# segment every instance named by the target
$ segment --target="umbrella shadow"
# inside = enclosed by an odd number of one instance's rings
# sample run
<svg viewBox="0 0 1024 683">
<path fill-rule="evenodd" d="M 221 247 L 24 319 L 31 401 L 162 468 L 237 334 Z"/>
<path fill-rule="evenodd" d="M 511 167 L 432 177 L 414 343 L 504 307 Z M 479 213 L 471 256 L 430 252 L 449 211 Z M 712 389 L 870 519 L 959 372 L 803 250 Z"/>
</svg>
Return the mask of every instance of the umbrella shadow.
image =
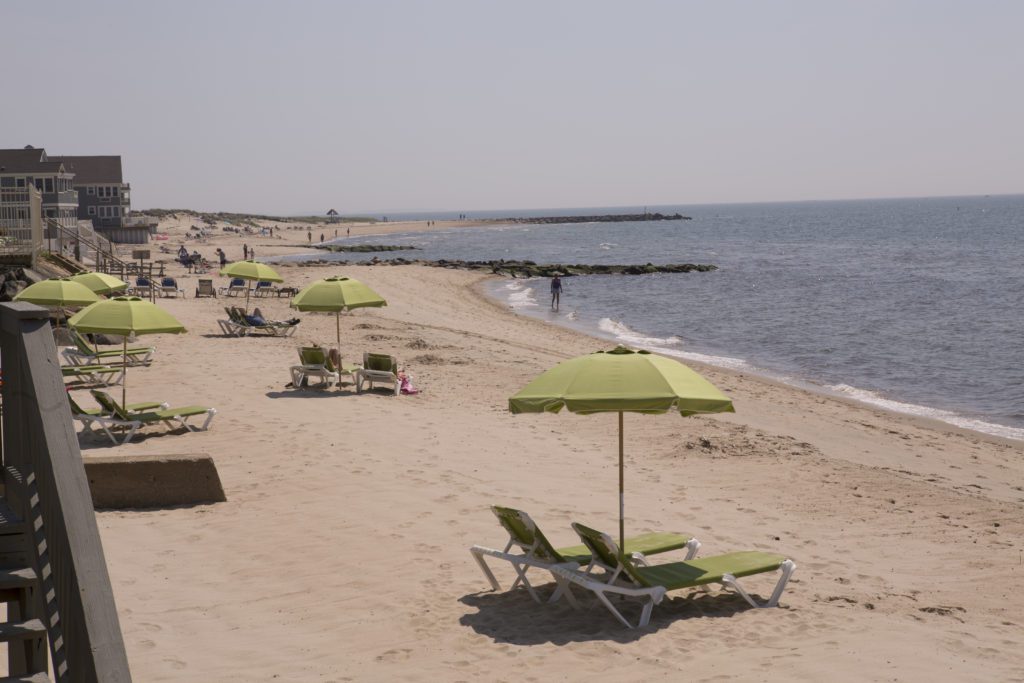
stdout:
<svg viewBox="0 0 1024 683">
<path fill-rule="evenodd" d="M 607 641 L 622 643 L 633 642 L 681 621 L 732 617 L 752 609 L 740 596 L 729 593 L 708 594 L 701 592 L 686 596 L 666 598 L 655 608 L 648 627 L 627 629 L 612 616 L 597 599 L 574 592 L 583 609 L 574 610 L 564 598 L 555 604 L 536 604 L 524 588 L 498 593 L 488 591 L 464 595 L 458 601 L 478 611 L 460 616 L 459 623 L 497 642 L 525 646 L 545 644 L 563 645 L 576 642 Z M 642 607 L 638 601 L 623 599 L 616 602 L 616 606 L 632 623 L 636 623 Z M 537 588 L 542 600 L 546 600 L 554 590 L 555 583 Z"/>
</svg>

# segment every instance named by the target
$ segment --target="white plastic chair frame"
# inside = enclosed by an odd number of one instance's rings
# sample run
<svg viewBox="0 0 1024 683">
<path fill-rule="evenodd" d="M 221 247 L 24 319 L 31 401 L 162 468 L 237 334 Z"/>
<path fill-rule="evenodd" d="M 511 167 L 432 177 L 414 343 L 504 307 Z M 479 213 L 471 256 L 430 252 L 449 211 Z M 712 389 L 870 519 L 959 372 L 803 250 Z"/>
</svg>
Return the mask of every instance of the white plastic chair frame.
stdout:
<svg viewBox="0 0 1024 683">
<path fill-rule="evenodd" d="M 401 386 L 401 382 L 398 377 L 398 361 L 396 357 L 391 357 L 395 371 L 387 371 L 367 369 L 369 353 L 364 353 L 363 362 L 363 367 L 356 369 L 353 373 L 357 393 L 362 393 L 364 381 L 369 384 L 369 389 L 372 390 L 374 382 L 394 382 L 394 387 L 393 393 L 396 397 L 400 394 Z"/>
<path fill-rule="evenodd" d="M 112 354 L 101 358 L 99 355 L 86 353 L 75 346 L 61 348 L 61 353 L 68 365 L 100 365 L 109 364 L 112 359 L 118 359 L 122 358 L 120 351 L 116 355 Z M 155 352 L 155 347 L 138 347 L 134 352 L 127 355 L 127 365 L 132 366 L 148 366 L 152 361 L 152 357 Z M 112 346 L 110 350 L 116 350 Z"/>
<path fill-rule="evenodd" d="M 82 434 L 90 434 L 102 431 L 116 445 L 123 445 L 129 443 L 139 429 L 144 425 L 154 423 L 135 420 L 126 420 L 110 415 L 89 415 L 79 414 L 74 417 L 82 422 L 85 427 Z M 173 415 L 159 421 L 166 424 L 172 429 L 178 426 L 183 427 L 193 432 L 206 431 L 217 413 L 216 409 L 210 407 L 206 412 L 206 418 L 201 428 L 188 423 L 189 419 L 195 415 L 183 416 Z M 119 442 L 111 428 L 125 427 L 129 428 L 123 440 Z M 99 426 L 99 430 L 94 429 L 94 423 Z"/>
<path fill-rule="evenodd" d="M 655 605 L 660 604 L 667 591 L 664 586 L 642 587 L 617 583 L 623 570 L 620 564 L 611 574 L 607 580 L 597 580 L 586 572 L 571 571 L 563 566 L 552 566 L 550 570 L 572 606 L 577 609 L 582 608 L 570 589 L 572 584 L 576 584 L 592 592 L 616 618 L 620 622 L 628 628 L 641 628 L 648 625 Z M 786 559 L 779 567 L 780 577 L 770 598 L 764 603 L 757 603 L 754 599 L 741 585 L 736 577 L 727 573 L 723 575 L 720 585 L 726 588 L 732 588 L 753 607 L 758 608 L 776 607 L 792 573 L 796 567 L 794 561 Z M 641 615 L 636 626 L 630 623 L 608 598 L 608 593 L 643 600 Z M 706 584 L 692 588 L 706 590 Z"/>
<path fill-rule="evenodd" d="M 301 364 L 291 366 L 290 370 L 293 386 L 299 388 L 303 379 L 311 379 L 315 378 L 320 380 L 316 388 L 324 388 L 340 382 L 340 373 L 329 371 L 324 365 L 318 364 Z"/>
</svg>

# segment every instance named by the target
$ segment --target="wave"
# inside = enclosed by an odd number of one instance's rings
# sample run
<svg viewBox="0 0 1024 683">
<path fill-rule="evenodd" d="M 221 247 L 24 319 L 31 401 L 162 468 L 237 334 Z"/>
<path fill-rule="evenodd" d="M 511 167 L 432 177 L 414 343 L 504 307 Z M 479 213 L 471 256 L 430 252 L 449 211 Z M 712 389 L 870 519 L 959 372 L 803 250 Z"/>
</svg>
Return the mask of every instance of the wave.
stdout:
<svg viewBox="0 0 1024 683">
<path fill-rule="evenodd" d="M 874 392 L 844 384 L 826 386 L 832 391 L 860 402 L 880 407 L 891 411 L 934 419 L 959 427 L 1009 439 L 1024 440 L 1024 429 L 1011 427 L 968 417 L 946 410 L 888 399 Z"/>
<path fill-rule="evenodd" d="M 623 323 L 609 318 L 601 318 L 598 324 L 600 330 L 615 337 L 629 344 L 642 347 L 653 346 L 661 347 L 668 346 L 677 346 L 682 344 L 682 339 L 676 336 L 664 338 L 650 337 L 633 330 Z"/>
<path fill-rule="evenodd" d="M 526 308 L 537 307 L 538 303 L 534 295 L 535 289 L 516 282 L 511 282 L 505 286 L 509 292 L 507 296 L 508 305 L 514 310 Z"/>
</svg>

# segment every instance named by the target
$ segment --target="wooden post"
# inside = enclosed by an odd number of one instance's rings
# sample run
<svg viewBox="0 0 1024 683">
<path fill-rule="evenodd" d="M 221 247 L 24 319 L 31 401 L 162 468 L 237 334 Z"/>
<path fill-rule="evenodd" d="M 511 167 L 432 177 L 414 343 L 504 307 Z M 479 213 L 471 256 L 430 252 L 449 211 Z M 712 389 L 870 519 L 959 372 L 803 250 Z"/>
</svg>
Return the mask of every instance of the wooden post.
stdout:
<svg viewBox="0 0 1024 683">
<path fill-rule="evenodd" d="M 17 513 L 31 522 L 36 534 L 32 559 L 37 575 L 43 578 L 46 624 L 56 680 L 117 683 L 131 681 L 128 663 L 89 488 L 57 356 L 57 352 L 45 308 L 18 302 L 0 304 L 0 351 L 4 362 L 3 413 L 4 466 L 20 473 L 26 491 L 32 496 L 7 497 Z M 8 495 L 21 487 L 13 486 Z"/>
</svg>

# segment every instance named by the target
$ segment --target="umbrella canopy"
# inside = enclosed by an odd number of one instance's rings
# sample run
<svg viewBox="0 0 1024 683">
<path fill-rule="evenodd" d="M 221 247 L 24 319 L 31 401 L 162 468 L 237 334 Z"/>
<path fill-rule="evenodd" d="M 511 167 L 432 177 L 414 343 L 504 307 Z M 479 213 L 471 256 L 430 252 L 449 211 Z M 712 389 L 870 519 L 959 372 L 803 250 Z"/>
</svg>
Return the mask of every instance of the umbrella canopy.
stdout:
<svg viewBox="0 0 1024 683">
<path fill-rule="evenodd" d="M 220 275 L 254 281 L 266 281 L 279 283 L 283 282 L 283 278 L 272 268 L 268 265 L 251 260 L 232 262 L 220 270 Z"/>
<path fill-rule="evenodd" d="M 608 352 L 598 352 L 566 361 L 540 375 L 509 400 L 509 410 L 514 414 L 530 412 L 559 412 L 563 407 L 572 412 L 584 415 L 605 412 L 617 412 L 619 416 L 619 483 L 620 505 L 619 535 L 620 547 L 624 547 L 624 520 L 623 413 L 660 414 L 675 410 L 684 416 L 700 413 L 735 412 L 731 400 L 697 373 L 679 362 L 644 351 L 636 351 L 620 346 Z"/>
<path fill-rule="evenodd" d="M 72 307 L 87 306 L 101 300 L 93 291 L 84 285 L 67 278 L 40 281 L 28 287 L 14 297 L 14 301 L 23 301 L 43 306 L 60 307 Z"/>
<path fill-rule="evenodd" d="M 119 335 L 123 336 L 123 364 L 126 372 L 127 366 L 127 341 L 129 336 L 165 333 L 183 333 L 187 330 L 176 318 L 156 305 L 138 297 L 116 297 L 95 303 L 80 311 L 68 320 L 68 325 L 75 328 L 80 332 Z M 127 377 L 126 373 L 122 386 L 122 404 L 125 404 Z"/>
<path fill-rule="evenodd" d="M 231 263 L 220 270 L 220 275 L 252 281 L 263 281 L 281 283 L 283 279 L 274 269 L 267 265 L 250 259 Z M 246 304 L 245 309 L 247 314 L 250 295 L 248 286 L 246 292 Z"/>
<path fill-rule="evenodd" d="M 291 306 L 299 311 L 336 312 L 337 341 L 340 353 L 340 312 L 363 307 L 384 307 L 388 303 L 377 293 L 361 281 L 341 276 L 335 276 L 316 281 L 305 288 L 292 299 Z"/>
<path fill-rule="evenodd" d="M 109 274 L 96 272 L 85 272 L 72 276 L 71 280 L 82 284 L 95 293 L 100 294 L 107 294 L 125 289 L 129 286 L 127 283 Z"/>
</svg>

